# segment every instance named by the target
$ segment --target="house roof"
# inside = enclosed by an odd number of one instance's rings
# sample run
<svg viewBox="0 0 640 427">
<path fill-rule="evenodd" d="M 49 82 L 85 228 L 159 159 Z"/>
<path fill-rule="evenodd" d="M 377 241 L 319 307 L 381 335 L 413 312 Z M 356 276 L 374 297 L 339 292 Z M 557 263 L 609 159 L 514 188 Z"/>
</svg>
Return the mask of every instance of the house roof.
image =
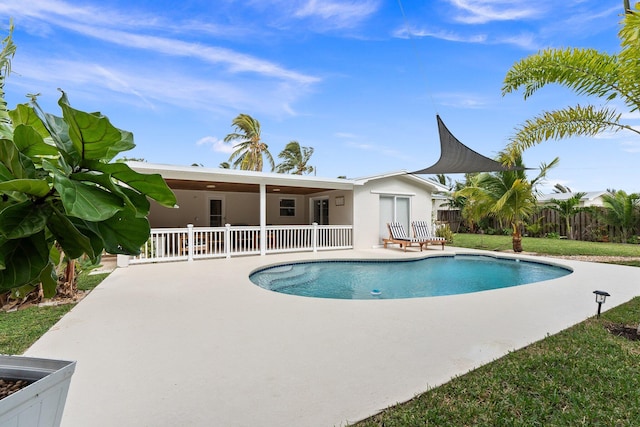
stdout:
<svg viewBox="0 0 640 427">
<path fill-rule="evenodd" d="M 347 179 L 331 178 L 321 178 L 313 176 L 249 171 L 231 169 L 209 168 L 194 166 L 181 166 L 149 163 L 143 162 L 126 162 L 132 169 L 140 173 L 161 174 L 171 189 L 214 191 L 259 192 L 260 184 L 266 184 L 266 193 L 303 194 L 312 194 L 329 190 L 352 190 L 354 185 L 358 185 L 355 181 Z"/>
<path fill-rule="evenodd" d="M 388 178 L 393 177 L 402 177 L 407 179 L 420 185 L 428 187 L 431 191 L 448 191 L 448 188 L 434 181 L 427 179 L 421 177 L 408 172 L 405 170 L 399 170 L 401 171 L 396 171 L 364 177 L 356 178 L 354 180 L 356 184 L 364 185 L 366 183 L 370 181 Z"/>
<path fill-rule="evenodd" d="M 540 203 L 548 203 L 551 199 L 555 199 L 561 201 L 567 200 L 572 197 L 577 193 L 571 192 L 569 193 L 558 193 L 544 194 L 537 196 L 537 201 Z M 607 191 L 591 191 L 586 193 L 581 199 L 581 201 L 592 201 L 598 198 L 607 193 Z"/>
</svg>

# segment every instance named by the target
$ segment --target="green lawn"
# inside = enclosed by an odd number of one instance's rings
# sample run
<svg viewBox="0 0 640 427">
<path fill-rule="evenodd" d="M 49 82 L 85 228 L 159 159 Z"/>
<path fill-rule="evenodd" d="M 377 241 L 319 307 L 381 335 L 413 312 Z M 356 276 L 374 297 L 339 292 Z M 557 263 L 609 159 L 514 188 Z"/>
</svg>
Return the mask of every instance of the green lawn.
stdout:
<svg viewBox="0 0 640 427">
<path fill-rule="evenodd" d="M 532 237 L 523 237 L 522 243 L 524 252 L 532 252 L 549 255 L 580 255 L 615 256 L 640 257 L 640 245 L 636 244 L 622 244 L 578 241 L 562 239 L 536 238 Z M 455 234 L 452 245 L 460 247 L 481 249 L 495 251 L 504 251 L 512 249 L 511 236 L 501 235 L 459 234 Z"/>
<path fill-rule="evenodd" d="M 0 354 L 21 354 L 56 323 L 68 312 L 73 308 L 74 304 L 65 304 L 56 306 L 40 307 L 35 306 L 13 312 L 0 312 Z M 107 277 L 107 273 L 103 274 L 89 275 L 85 273 L 78 274 L 78 289 L 83 290 L 91 290 Z"/>
<path fill-rule="evenodd" d="M 640 297 L 604 313 L 600 319 L 592 318 L 569 329 L 526 347 L 431 390 L 406 403 L 395 406 L 355 425 L 360 427 L 463 426 L 639 426 L 640 420 L 640 341 L 631 341 L 626 338 L 609 333 L 606 326 L 616 323 L 632 325 L 634 329 L 640 317 Z"/>
</svg>

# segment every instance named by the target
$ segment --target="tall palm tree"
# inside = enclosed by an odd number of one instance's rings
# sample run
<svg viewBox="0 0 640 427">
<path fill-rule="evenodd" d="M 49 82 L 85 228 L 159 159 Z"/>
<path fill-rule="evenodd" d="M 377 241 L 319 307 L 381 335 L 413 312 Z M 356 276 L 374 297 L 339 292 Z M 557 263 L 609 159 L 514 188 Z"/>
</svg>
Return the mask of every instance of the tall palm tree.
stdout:
<svg viewBox="0 0 640 427">
<path fill-rule="evenodd" d="M 576 214 L 582 211 L 588 210 L 588 208 L 583 207 L 579 207 L 580 201 L 586 194 L 585 192 L 577 192 L 567 199 L 561 200 L 553 198 L 548 202 L 552 203 L 546 207 L 557 212 L 560 217 L 565 223 L 566 231 L 568 238 L 573 240 L 574 238 L 571 226 L 571 218 Z"/>
<path fill-rule="evenodd" d="M 301 147 L 297 141 L 290 141 L 283 150 L 283 151 L 279 153 L 278 157 L 285 160 L 276 167 L 276 172 L 283 173 L 290 173 L 298 175 L 313 173 L 315 167 L 307 165 L 314 151 L 314 147 Z"/>
<path fill-rule="evenodd" d="M 575 48 L 553 49 L 544 50 L 519 61 L 509 70 L 503 83 L 502 91 L 503 95 L 523 88 L 525 100 L 545 85 L 555 83 L 573 90 L 577 95 L 588 95 L 609 100 L 617 98 L 632 112 L 640 109 L 640 67 L 637 62 L 640 54 L 640 6 L 636 5 L 634 10 L 628 9 L 628 1 L 625 1 L 625 16 L 618 34 L 621 41 L 621 51 L 617 54 L 610 54 L 592 49 Z M 527 121 L 516 129 L 516 133 L 510 138 L 509 151 L 520 151 L 549 139 L 560 139 L 573 136 L 593 136 L 605 131 L 618 131 L 624 129 L 640 134 L 640 131 L 621 121 L 623 115 L 606 104 L 602 107 L 577 105 L 558 110 L 545 112 Z"/>
<path fill-rule="evenodd" d="M 620 228 L 623 243 L 627 242 L 628 238 L 636 231 L 640 217 L 640 194 L 636 193 L 628 194 L 621 189 L 612 193 L 606 194 L 602 197 L 605 208 L 605 219 L 609 224 Z"/>
<path fill-rule="evenodd" d="M 235 151 L 230 155 L 229 162 L 233 162 L 233 167 L 245 170 L 262 171 L 263 167 L 263 158 L 266 157 L 273 171 L 275 164 L 273 158 L 268 149 L 268 145 L 261 140 L 260 123 L 252 117 L 246 114 L 240 114 L 231 122 L 236 132 L 228 134 L 223 141 L 235 143 L 234 147 Z"/>
</svg>

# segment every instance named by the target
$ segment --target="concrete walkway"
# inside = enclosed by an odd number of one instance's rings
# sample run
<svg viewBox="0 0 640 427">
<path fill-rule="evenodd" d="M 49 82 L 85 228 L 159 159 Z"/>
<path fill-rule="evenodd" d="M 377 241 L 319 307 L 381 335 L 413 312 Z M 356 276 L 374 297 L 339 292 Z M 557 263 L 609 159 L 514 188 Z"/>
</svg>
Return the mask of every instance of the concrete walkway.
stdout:
<svg viewBox="0 0 640 427">
<path fill-rule="evenodd" d="M 365 301 L 317 299 L 284 295 L 261 289 L 250 282 L 247 275 L 255 268 L 283 261 L 320 258 L 385 258 L 421 256 L 425 253 L 381 250 L 278 255 L 135 266 L 116 270 L 28 351 L 27 355 L 78 360 L 63 419 L 62 427 L 192 426 L 339 426 L 368 416 L 396 402 L 400 402 L 478 366 L 570 326 L 596 314 L 593 290 L 602 289 L 612 294 L 602 309 L 609 309 L 640 294 L 640 268 L 551 260 L 574 268 L 574 273 L 561 279 L 505 289 L 462 295 L 414 299 Z M 442 253 L 434 248 L 429 254 Z"/>
</svg>

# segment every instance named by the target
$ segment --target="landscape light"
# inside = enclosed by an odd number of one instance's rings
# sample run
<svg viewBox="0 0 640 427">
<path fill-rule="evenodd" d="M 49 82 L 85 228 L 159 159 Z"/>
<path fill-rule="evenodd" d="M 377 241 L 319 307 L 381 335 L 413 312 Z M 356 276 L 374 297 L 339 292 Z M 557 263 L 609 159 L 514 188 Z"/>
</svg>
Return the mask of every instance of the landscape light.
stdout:
<svg viewBox="0 0 640 427">
<path fill-rule="evenodd" d="M 599 318 L 600 317 L 601 309 L 602 304 L 606 301 L 606 297 L 611 295 L 610 294 L 604 291 L 597 290 L 593 292 L 596 296 L 596 302 L 598 305 L 597 314 L 597 318 Z"/>
</svg>

